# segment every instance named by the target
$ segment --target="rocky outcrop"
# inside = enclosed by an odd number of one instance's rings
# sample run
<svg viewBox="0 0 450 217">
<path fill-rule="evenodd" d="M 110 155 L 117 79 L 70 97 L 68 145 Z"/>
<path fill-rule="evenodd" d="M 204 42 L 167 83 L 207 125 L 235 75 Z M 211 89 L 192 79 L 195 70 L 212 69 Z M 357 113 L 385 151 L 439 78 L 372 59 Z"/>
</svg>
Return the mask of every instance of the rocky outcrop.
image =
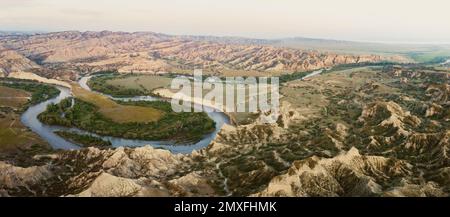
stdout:
<svg viewBox="0 0 450 217">
<path fill-rule="evenodd" d="M 142 193 L 143 188 L 132 179 L 123 178 L 111 175 L 107 173 L 103 173 L 97 177 L 91 184 L 87 189 L 77 195 L 83 197 L 119 197 L 132 196 L 136 196 Z"/>
<path fill-rule="evenodd" d="M 355 147 L 346 152 L 333 158 L 327 159 L 315 157 L 308 158 L 304 160 L 294 162 L 292 167 L 288 170 L 286 174 L 274 177 L 265 189 L 259 193 L 254 196 L 369 196 L 382 195 L 386 188 L 381 185 L 393 182 L 398 178 L 410 174 L 412 166 L 404 161 L 396 160 L 375 156 L 362 156 Z"/>
<path fill-rule="evenodd" d="M 279 115 L 277 123 L 282 127 L 284 128 L 288 128 L 291 124 L 301 120 L 305 120 L 307 118 L 306 117 L 300 114 L 300 112 L 295 109 L 289 102 L 285 101 L 283 101 L 279 109 L 280 115 Z"/>
<path fill-rule="evenodd" d="M 448 197 L 448 194 L 444 192 L 442 188 L 434 182 L 429 182 L 422 184 L 411 184 L 406 181 L 407 180 L 402 180 L 402 185 L 383 192 L 383 196 L 392 197 Z"/>
<path fill-rule="evenodd" d="M 211 196 L 215 195 L 215 190 L 207 183 L 208 179 L 195 173 L 190 173 L 184 176 L 163 183 L 151 178 L 141 177 L 137 179 L 126 178 L 112 175 L 108 173 L 103 172 L 92 182 L 88 188 L 75 195 L 70 195 L 68 196 L 87 197 L 124 197 L 139 196 L 143 197 L 178 196 Z"/>
<path fill-rule="evenodd" d="M 0 188 L 4 190 L 6 195 L 10 193 L 24 195 L 47 195 L 50 190 L 55 195 L 70 196 L 98 196 L 102 197 L 133 196 L 199 196 L 216 195 L 215 191 L 210 185 L 207 178 L 201 172 L 191 172 L 192 160 L 188 155 L 173 154 L 166 150 L 155 149 L 150 146 L 135 148 L 122 148 L 101 150 L 96 148 L 91 148 L 75 151 L 69 151 L 52 156 L 52 161 L 43 166 L 35 166 L 24 168 L 11 165 L 0 161 Z"/>
<path fill-rule="evenodd" d="M 408 129 L 412 127 L 416 127 L 420 125 L 421 121 L 417 116 L 411 115 L 409 111 L 404 111 L 401 106 L 394 102 L 390 101 L 391 102 L 376 102 L 368 105 L 364 108 L 360 117 L 359 118 L 360 121 L 365 123 L 366 126 L 370 126 L 374 130 L 379 130 L 389 128 L 395 128 L 398 134 L 406 136 L 409 135 Z"/>
<path fill-rule="evenodd" d="M 430 104 L 432 105 L 427 106 L 426 114 L 425 115 L 426 117 L 430 117 L 443 114 L 443 107 L 438 104 L 434 103 Z"/>
<path fill-rule="evenodd" d="M 450 84 L 444 83 L 445 84 L 441 84 L 437 85 L 438 84 L 429 85 L 426 90 L 426 95 L 431 98 L 431 100 L 435 102 L 447 104 L 447 105 L 450 104 Z"/>
<path fill-rule="evenodd" d="M 49 179 L 53 177 L 53 173 L 51 171 L 51 167 L 47 165 L 41 166 L 34 166 L 25 168 L 13 165 L 0 161 L 0 188 L 5 189 L 10 189 L 14 191 L 19 190 L 22 188 L 30 189 L 29 190 L 33 195 L 34 193 L 33 189 L 40 183 L 44 182 Z"/>
</svg>

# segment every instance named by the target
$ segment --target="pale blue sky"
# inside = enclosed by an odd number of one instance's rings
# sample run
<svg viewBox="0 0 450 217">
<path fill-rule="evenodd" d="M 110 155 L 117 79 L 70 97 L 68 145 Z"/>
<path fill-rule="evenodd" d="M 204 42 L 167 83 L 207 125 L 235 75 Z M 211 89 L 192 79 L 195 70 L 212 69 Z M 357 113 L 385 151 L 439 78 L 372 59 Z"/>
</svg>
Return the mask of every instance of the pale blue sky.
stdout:
<svg viewBox="0 0 450 217">
<path fill-rule="evenodd" d="M 446 0 L 264 0 L 75 0 L 0 0 L 0 30 L 34 30 L 51 31 L 76 30 L 150 31 L 175 34 L 214 35 L 225 36 L 241 36 L 261 38 L 272 38 L 301 36 L 308 37 L 366 41 L 417 42 L 450 42 L 450 1 Z"/>
</svg>

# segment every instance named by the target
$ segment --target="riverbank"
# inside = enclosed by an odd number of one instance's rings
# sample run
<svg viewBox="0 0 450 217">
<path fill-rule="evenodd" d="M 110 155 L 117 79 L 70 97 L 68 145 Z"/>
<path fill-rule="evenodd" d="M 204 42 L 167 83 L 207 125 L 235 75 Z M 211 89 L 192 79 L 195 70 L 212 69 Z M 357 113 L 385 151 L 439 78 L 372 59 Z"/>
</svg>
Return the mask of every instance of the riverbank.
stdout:
<svg viewBox="0 0 450 217">
<path fill-rule="evenodd" d="M 111 142 L 103 140 L 103 139 L 89 135 L 80 134 L 67 131 L 56 131 L 55 133 L 59 136 L 71 142 L 79 144 L 84 147 L 89 147 L 108 148 L 112 146 Z"/>
<path fill-rule="evenodd" d="M 67 86 L 68 83 L 63 81 L 63 83 L 55 82 L 50 79 L 44 79 L 37 75 L 35 76 L 22 76 L 22 78 L 44 82 L 48 82 L 59 86 L 56 87 L 62 92 L 57 97 L 30 107 L 21 117 L 21 120 L 24 125 L 37 134 L 51 145 L 55 149 L 80 149 L 82 146 L 66 140 L 55 134 L 55 131 L 72 131 L 82 135 L 89 135 L 101 138 L 107 141 L 111 141 L 112 147 L 122 147 L 120 146 L 136 147 L 150 145 L 156 148 L 163 148 L 175 153 L 190 153 L 194 150 L 202 149 L 210 144 L 224 124 L 229 124 L 230 122 L 228 118 L 222 113 L 218 112 L 206 113 L 215 123 L 215 130 L 209 134 L 203 135 L 200 141 L 194 143 L 190 142 L 185 144 L 176 144 L 172 141 L 154 141 L 118 138 L 109 136 L 101 136 L 94 133 L 89 133 L 79 129 L 59 126 L 52 126 L 41 123 L 37 118 L 38 115 L 46 110 L 48 105 L 60 103 L 62 100 L 72 96 L 71 89 L 62 86 Z M 128 98 L 125 100 L 136 101 L 140 100 L 149 101 L 155 101 L 155 98 L 141 97 L 135 97 L 133 98 Z M 86 84 L 80 82 L 81 87 L 86 86 Z M 89 79 L 82 79 L 86 81 Z"/>
<path fill-rule="evenodd" d="M 204 113 L 177 113 L 172 111 L 169 103 L 161 101 L 145 102 L 146 101 L 126 102 L 118 102 L 118 104 L 125 108 L 133 108 L 152 109 L 160 111 L 164 114 L 159 120 L 146 122 L 117 122 L 105 116 L 100 112 L 101 108 L 93 104 L 75 97 L 74 105 L 71 105 L 72 99 L 65 99 L 58 104 L 49 106 L 45 112 L 41 113 L 38 117 L 40 121 L 48 125 L 55 125 L 69 127 L 73 127 L 103 136 L 110 136 L 138 140 L 156 140 L 173 141 L 174 145 L 186 143 L 191 143 L 200 140 L 204 135 L 214 131 L 215 126 L 213 121 Z M 132 111 L 124 110 L 121 116 L 126 119 Z"/>
<path fill-rule="evenodd" d="M 30 130 L 20 121 L 21 115 L 28 108 L 41 102 L 57 96 L 60 92 L 52 86 L 39 83 L 38 82 L 7 78 L 0 78 L 0 160 L 8 160 L 8 161 L 22 164 L 26 164 L 35 154 L 47 154 L 51 152 L 51 146 L 38 135 Z"/>
</svg>

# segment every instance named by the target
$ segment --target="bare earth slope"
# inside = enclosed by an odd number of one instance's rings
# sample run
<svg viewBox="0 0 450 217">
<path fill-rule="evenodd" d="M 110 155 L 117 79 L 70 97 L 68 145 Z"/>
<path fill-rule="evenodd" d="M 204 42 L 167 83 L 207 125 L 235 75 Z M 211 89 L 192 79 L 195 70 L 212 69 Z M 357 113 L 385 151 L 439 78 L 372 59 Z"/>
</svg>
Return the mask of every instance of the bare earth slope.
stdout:
<svg viewBox="0 0 450 217">
<path fill-rule="evenodd" d="M 14 50 L 8 49 L 0 45 L 0 77 L 6 76 L 10 73 L 13 72 L 30 71 L 30 70 L 39 68 L 39 66 L 35 63 Z"/>
</svg>

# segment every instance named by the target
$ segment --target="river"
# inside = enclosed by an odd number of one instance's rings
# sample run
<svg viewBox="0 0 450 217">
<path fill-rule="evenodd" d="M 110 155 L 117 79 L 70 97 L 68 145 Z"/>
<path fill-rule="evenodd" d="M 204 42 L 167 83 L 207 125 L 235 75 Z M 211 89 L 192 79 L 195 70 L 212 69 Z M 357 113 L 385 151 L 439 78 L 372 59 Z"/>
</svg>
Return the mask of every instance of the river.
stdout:
<svg viewBox="0 0 450 217">
<path fill-rule="evenodd" d="M 70 142 L 53 133 L 58 130 L 65 130 L 82 134 L 86 134 L 102 138 L 111 142 L 113 147 L 118 147 L 122 146 L 131 147 L 150 145 L 156 148 L 163 148 L 169 150 L 174 153 L 190 153 L 194 150 L 202 149 L 211 143 L 224 124 L 231 124 L 228 116 L 221 112 L 208 112 L 207 114 L 211 119 L 215 121 L 216 127 L 215 131 L 206 135 L 199 141 L 193 144 L 176 144 L 172 141 L 156 141 L 136 140 L 105 136 L 101 136 L 75 128 L 71 128 L 56 126 L 50 126 L 42 123 L 38 120 L 37 116 L 46 110 L 47 106 L 52 103 L 56 104 L 68 97 L 72 96 L 71 92 L 69 88 L 57 86 L 57 88 L 61 91 L 59 96 L 30 107 L 22 114 L 21 119 L 22 123 L 40 136 L 50 144 L 54 149 L 62 149 L 69 150 L 82 148 L 78 145 Z M 103 94 L 115 100 L 149 101 L 162 100 L 158 98 L 150 96 L 140 96 L 124 98 L 118 98 Z M 79 82 L 80 86 L 85 89 L 91 91 L 87 84 L 90 77 L 83 77 Z"/>
<path fill-rule="evenodd" d="M 321 69 L 314 71 L 307 75 L 301 78 L 301 80 L 304 80 L 311 77 L 321 74 L 324 70 L 325 69 Z"/>
</svg>

